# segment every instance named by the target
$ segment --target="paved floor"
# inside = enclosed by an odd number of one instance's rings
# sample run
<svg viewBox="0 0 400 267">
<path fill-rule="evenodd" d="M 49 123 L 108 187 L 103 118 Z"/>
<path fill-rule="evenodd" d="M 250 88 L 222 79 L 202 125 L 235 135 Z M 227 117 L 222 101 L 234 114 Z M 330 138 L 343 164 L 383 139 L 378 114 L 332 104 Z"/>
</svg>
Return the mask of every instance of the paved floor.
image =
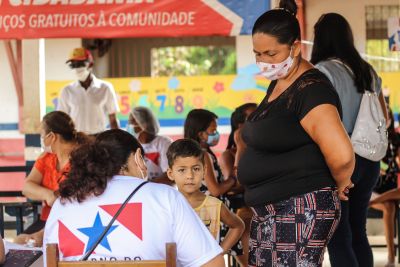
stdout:
<svg viewBox="0 0 400 267">
<path fill-rule="evenodd" d="M 373 220 L 371 224 L 369 221 L 367 228 L 370 234 L 369 239 L 371 244 L 385 244 L 385 240 L 383 234 L 381 223 L 381 221 L 377 220 Z M 374 258 L 374 267 L 383 267 L 387 262 L 387 248 L 373 248 Z M 5 230 L 5 239 L 11 242 L 16 235 L 15 230 Z M 328 254 L 326 253 L 324 262 L 323 267 L 330 267 Z M 396 266 L 400 267 L 400 264 L 396 265 Z M 6 221 L 8 218 L 6 215 Z M 39 264 L 35 266 L 40 266 Z"/>
</svg>

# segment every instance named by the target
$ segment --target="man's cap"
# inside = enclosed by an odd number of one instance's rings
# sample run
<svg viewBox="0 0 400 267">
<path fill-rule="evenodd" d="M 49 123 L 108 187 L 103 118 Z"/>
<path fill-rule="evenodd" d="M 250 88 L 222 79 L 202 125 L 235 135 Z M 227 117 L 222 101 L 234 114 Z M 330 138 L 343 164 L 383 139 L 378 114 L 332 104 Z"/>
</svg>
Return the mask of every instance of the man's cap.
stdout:
<svg viewBox="0 0 400 267">
<path fill-rule="evenodd" d="M 92 55 L 89 50 L 86 49 L 82 47 L 78 48 L 76 48 L 72 50 L 67 61 L 65 62 L 67 63 L 71 61 L 89 61 L 89 63 L 93 63 L 93 59 Z"/>
</svg>

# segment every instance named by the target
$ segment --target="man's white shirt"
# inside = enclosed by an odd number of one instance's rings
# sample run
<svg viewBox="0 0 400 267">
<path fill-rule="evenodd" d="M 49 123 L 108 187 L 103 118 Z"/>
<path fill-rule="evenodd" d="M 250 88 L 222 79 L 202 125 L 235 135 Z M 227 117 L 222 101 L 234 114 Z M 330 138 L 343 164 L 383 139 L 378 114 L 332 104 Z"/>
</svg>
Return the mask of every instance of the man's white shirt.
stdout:
<svg viewBox="0 0 400 267">
<path fill-rule="evenodd" d="M 106 130 L 107 124 L 109 123 L 108 119 L 108 115 L 117 113 L 119 110 L 117 98 L 115 91 L 111 83 L 96 78 L 95 75 L 91 74 L 93 79 L 91 85 L 85 90 L 81 85 L 79 81 L 76 81 L 66 86 L 61 92 L 58 101 L 57 110 L 63 111 L 70 115 L 75 124 L 76 130 L 91 134 L 98 133 Z"/>
<path fill-rule="evenodd" d="M 88 260 L 156 260 L 165 258 L 165 243 L 174 241 L 177 245 L 177 252 L 178 266 L 197 267 L 206 263 L 221 253 L 221 248 L 182 195 L 170 186 L 148 182 L 134 195 Z M 77 260 L 88 251 L 97 238 L 101 234 L 121 205 L 129 195 L 143 180 L 136 178 L 124 176 L 114 176 L 103 194 L 97 197 L 90 197 L 81 203 L 74 201 L 66 201 L 62 204 L 59 198 L 54 204 L 46 224 L 43 245 L 45 249 L 47 243 L 58 243 L 61 260 Z"/>
</svg>

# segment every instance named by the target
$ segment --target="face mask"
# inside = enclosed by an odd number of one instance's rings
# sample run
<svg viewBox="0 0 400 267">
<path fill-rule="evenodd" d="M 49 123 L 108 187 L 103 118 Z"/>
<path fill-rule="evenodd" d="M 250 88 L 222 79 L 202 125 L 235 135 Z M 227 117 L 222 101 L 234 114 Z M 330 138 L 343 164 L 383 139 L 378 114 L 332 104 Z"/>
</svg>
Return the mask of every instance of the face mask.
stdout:
<svg viewBox="0 0 400 267">
<path fill-rule="evenodd" d="M 290 55 L 292 52 L 292 47 L 288 58 L 282 62 L 277 64 L 273 64 L 262 62 L 258 62 L 256 63 L 259 68 L 261 71 L 261 75 L 270 80 L 277 80 L 277 79 L 285 77 L 288 73 L 288 71 L 292 65 L 294 61 L 294 60 Z"/>
<path fill-rule="evenodd" d="M 132 135 L 135 136 L 134 126 L 131 124 L 127 124 L 127 127 L 126 131 Z"/>
<path fill-rule="evenodd" d="M 142 163 L 145 167 L 146 165 L 142 157 L 140 157 L 140 159 L 138 160 L 136 156 L 136 153 L 135 156 L 135 162 L 141 174 L 141 177 L 139 177 L 146 181 L 148 180 L 147 172 L 146 170 L 146 175 L 145 175 L 143 170 L 139 167 L 139 161 L 140 160 L 142 160 Z"/>
<path fill-rule="evenodd" d="M 46 135 L 45 137 L 41 137 L 40 143 L 41 141 L 41 147 L 43 151 L 44 152 L 48 153 L 52 153 L 52 149 L 51 146 L 46 146 L 44 143 L 44 139 L 48 136 Z"/>
<path fill-rule="evenodd" d="M 139 141 L 139 137 L 142 132 L 143 131 L 137 132 L 136 133 L 133 129 L 132 135 Z"/>
<path fill-rule="evenodd" d="M 220 135 L 218 131 L 217 131 L 213 134 L 208 134 L 208 138 L 207 143 L 209 146 L 216 146 L 218 144 L 220 137 Z"/>
<path fill-rule="evenodd" d="M 86 80 L 90 74 L 90 72 L 87 67 L 81 67 L 77 68 L 74 68 L 73 71 L 77 79 L 82 82 L 86 81 Z"/>
</svg>

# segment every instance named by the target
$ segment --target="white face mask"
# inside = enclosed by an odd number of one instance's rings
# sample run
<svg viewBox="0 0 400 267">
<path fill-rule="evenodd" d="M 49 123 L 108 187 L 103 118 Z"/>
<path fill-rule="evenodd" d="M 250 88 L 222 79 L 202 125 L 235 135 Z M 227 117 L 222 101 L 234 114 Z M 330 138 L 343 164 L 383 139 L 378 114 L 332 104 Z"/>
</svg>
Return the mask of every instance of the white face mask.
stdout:
<svg viewBox="0 0 400 267">
<path fill-rule="evenodd" d="M 44 143 L 44 138 L 46 137 L 41 137 L 40 144 L 41 142 L 41 147 L 43 151 L 44 152 L 49 153 L 53 153 L 52 150 L 51 146 L 46 146 Z"/>
<path fill-rule="evenodd" d="M 287 76 L 288 72 L 294 61 L 294 59 L 290 55 L 292 51 L 292 48 L 288 57 L 288 58 L 282 62 L 281 63 L 273 64 L 262 62 L 258 62 L 256 63 L 259 68 L 262 72 L 260 74 L 270 80 L 276 80 L 284 77 Z"/>
<path fill-rule="evenodd" d="M 148 180 L 148 175 L 147 170 L 145 171 L 142 170 L 139 165 L 139 160 L 142 160 L 142 163 L 145 167 L 146 165 L 142 157 L 139 158 L 141 159 L 137 159 L 136 154 L 135 155 L 135 162 L 141 174 L 141 177 L 139 177 L 146 181 Z M 146 171 L 146 175 L 145 173 Z"/>
<path fill-rule="evenodd" d="M 86 80 L 90 74 L 90 72 L 87 67 L 81 67 L 77 68 L 74 68 L 73 71 L 77 79 L 82 82 L 86 81 Z"/>
</svg>

